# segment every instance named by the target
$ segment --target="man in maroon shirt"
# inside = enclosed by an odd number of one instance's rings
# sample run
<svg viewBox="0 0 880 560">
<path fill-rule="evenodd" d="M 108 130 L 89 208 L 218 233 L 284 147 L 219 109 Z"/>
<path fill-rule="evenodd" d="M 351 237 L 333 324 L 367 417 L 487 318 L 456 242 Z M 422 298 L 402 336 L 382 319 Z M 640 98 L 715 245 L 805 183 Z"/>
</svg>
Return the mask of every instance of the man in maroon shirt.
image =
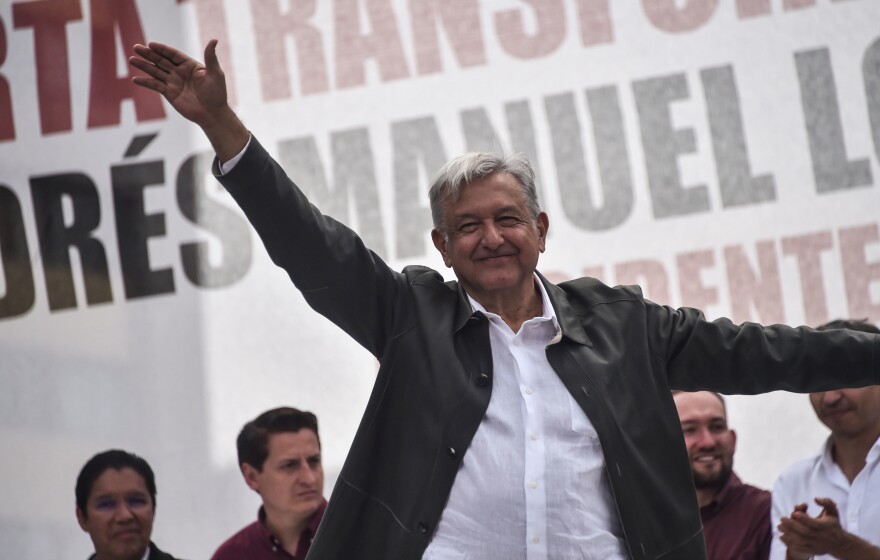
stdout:
<svg viewBox="0 0 880 560">
<path fill-rule="evenodd" d="M 728 427 L 724 400 L 720 394 L 712 392 L 689 393 L 676 391 L 672 393 L 677 407 L 693 473 L 709 560 L 725 560 L 768 559 L 771 540 L 771 525 L 770 520 L 771 492 L 742 483 L 732 470 L 737 434 Z"/>
<path fill-rule="evenodd" d="M 263 504 L 260 508 L 257 521 L 247 526 L 224 542 L 213 555 L 212 560 L 274 560 L 285 559 L 304 560 L 328 502 L 323 497 L 323 476 L 317 420 L 314 414 L 289 407 L 281 407 L 264 412 L 244 426 L 237 439 L 238 458 L 241 471 L 247 485 L 261 496 Z"/>
</svg>

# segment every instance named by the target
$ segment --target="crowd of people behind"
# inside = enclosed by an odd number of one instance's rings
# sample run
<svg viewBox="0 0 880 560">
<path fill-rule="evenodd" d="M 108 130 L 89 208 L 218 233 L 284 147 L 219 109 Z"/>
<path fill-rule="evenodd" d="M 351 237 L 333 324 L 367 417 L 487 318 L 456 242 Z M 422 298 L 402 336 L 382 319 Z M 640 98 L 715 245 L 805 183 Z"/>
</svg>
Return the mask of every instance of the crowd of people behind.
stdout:
<svg viewBox="0 0 880 560">
<path fill-rule="evenodd" d="M 692 468 L 708 556 L 712 560 L 752 559 L 797 560 L 828 558 L 862 560 L 880 559 L 880 385 L 859 388 L 824 391 L 809 394 L 809 400 L 817 417 L 831 432 L 815 455 L 797 461 L 781 473 L 771 492 L 743 483 L 733 471 L 733 458 L 736 447 L 736 432 L 728 426 L 725 400 L 719 393 L 673 391 Z M 875 324 L 862 320 L 838 320 L 820 326 L 819 330 L 842 328 L 880 334 Z"/>
<path fill-rule="evenodd" d="M 537 271 L 539 256 L 545 251 L 550 218 L 540 207 L 533 167 L 523 155 L 474 152 L 451 159 L 438 173 L 428 193 L 432 221 L 431 240 L 455 281 L 423 265 L 392 269 L 352 230 L 315 207 L 229 106 L 215 39 L 206 46 L 203 64 L 165 44 L 135 45 L 128 63 L 142 72 L 133 83 L 160 94 L 180 115 L 201 127 L 216 154 L 212 171 L 256 230 L 273 262 L 285 270 L 308 304 L 352 337 L 379 360 L 374 390 L 325 509 L 317 423 L 280 420 L 272 410 L 245 427 L 239 440 L 239 461 L 245 481 L 264 501 L 257 520 L 220 546 L 215 558 L 304 558 L 315 560 L 562 560 L 588 558 L 607 560 L 699 560 L 712 558 L 747 558 L 748 551 L 800 560 L 822 555 L 863 560 L 880 557 L 880 470 L 878 466 L 880 334 L 844 328 L 815 329 L 706 319 L 698 309 L 668 307 L 645 299 L 638 286 L 608 286 L 590 277 L 554 284 Z M 727 428 L 722 394 L 756 394 L 780 390 L 809 394 L 819 417 L 833 432 L 819 457 L 795 464 L 779 478 L 770 507 L 766 494 L 743 484 L 732 472 L 734 433 Z M 96 545 L 96 560 L 163 558 L 148 542 L 155 502 L 155 483 L 135 467 L 98 457 L 110 467 L 87 465 L 77 515 Z M 105 551 L 119 545 L 129 556 L 114 557 Z"/>
<path fill-rule="evenodd" d="M 720 393 L 672 391 L 693 473 L 693 478 L 709 560 L 796 560 L 829 558 L 860 560 L 880 559 L 880 385 L 812 393 L 808 398 L 818 418 L 831 432 L 816 455 L 795 462 L 780 475 L 772 492 L 743 483 L 732 469 L 737 433 L 728 426 L 726 402 Z M 263 500 L 255 520 L 220 545 L 210 560 L 304 560 L 328 503 L 323 496 L 323 474 L 318 423 L 314 414 L 287 406 L 266 411 L 243 426 L 237 440 L 238 463 L 245 483 Z M 156 502 L 156 485 L 153 471 L 142 457 L 116 448 L 97 454 L 85 464 L 76 482 L 76 512 L 80 527 L 90 535 L 95 548 L 94 560 L 175 560 L 150 541 Z M 818 329 L 845 328 L 880 334 L 880 329 L 866 321 L 833 321 Z"/>
</svg>

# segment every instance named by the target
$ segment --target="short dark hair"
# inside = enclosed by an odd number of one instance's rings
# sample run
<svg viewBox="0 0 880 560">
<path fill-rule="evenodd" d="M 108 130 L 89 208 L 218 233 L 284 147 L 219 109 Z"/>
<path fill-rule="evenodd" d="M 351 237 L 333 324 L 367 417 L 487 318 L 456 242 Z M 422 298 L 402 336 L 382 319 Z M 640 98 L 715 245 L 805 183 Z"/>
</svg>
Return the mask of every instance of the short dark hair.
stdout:
<svg viewBox="0 0 880 560">
<path fill-rule="evenodd" d="M 118 449 L 112 449 L 96 454 L 82 468 L 77 478 L 75 489 L 76 504 L 78 509 L 82 512 L 83 517 L 87 519 L 87 503 L 95 482 L 103 473 L 109 469 L 121 470 L 125 468 L 130 468 L 139 474 L 144 480 L 154 508 L 156 504 L 156 487 L 154 474 L 149 464 L 141 457 L 133 453 Z"/>
<path fill-rule="evenodd" d="M 880 334 L 880 328 L 866 319 L 840 319 L 834 320 L 819 326 L 817 330 L 823 331 L 837 329 L 846 329 L 870 333 Z"/>
<path fill-rule="evenodd" d="M 303 429 L 308 429 L 314 432 L 318 440 L 320 450 L 320 441 L 317 418 L 313 413 L 290 407 L 279 407 L 262 413 L 253 420 L 245 424 L 237 438 L 237 448 L 239 465 L 248 464 L 261 472 L 268 453 L 268 446 L 269 438 L 272 434 L 297 432 Z"/>
</svg>

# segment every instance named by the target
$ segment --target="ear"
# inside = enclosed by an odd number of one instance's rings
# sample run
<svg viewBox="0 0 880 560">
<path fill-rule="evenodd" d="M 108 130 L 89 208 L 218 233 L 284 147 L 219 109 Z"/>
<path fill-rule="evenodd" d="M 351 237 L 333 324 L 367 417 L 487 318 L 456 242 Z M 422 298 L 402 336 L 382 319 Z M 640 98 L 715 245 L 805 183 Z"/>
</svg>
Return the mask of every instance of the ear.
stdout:
<svg viewBox="0 0 880 560">
<path fill-rule="evenodd" d="M 89 532 L 88 530 L 86 517 L 80 508 L 77 505 L 76 510 L 76 515 L 79 525 L 84 532 Z"/>
<path fill-rule="evenodd" d="M 443 235 L 440 231 L 436 229 L 432 229 L 431 236 L 433 243 L 435 247 L 441 255 L 443 259 L 444 263 L 447 267 L 451 267 L 451 260 L 448 255 L 446 248 L 446 241 Z"/>
<path fill-rule="evenodd" d="M 735 430 L 731 429 L 730 431 L 732 442 L 731 440 L 731 444 L 732 452 L 736 453 L 735 452 L 736 448 L 736 444 L 737 438 Z"/>
<path fill-rule="evenodd" d="M 539 250 L 543 253 L 545 249 L 547 235 L 549 228 L 549 217 L 545 212 L 541 212 L 537 217 L 536 222 L 536 226 L 538 230 L 539 238 Z"/>
<path fill-rule="evenodd" d="M 258 493 L 260 488 L 259 481 L 259 471 L 251 465 L 247 463 L 239 465 L 244 479 L 249 488 Z"/>
</svg>

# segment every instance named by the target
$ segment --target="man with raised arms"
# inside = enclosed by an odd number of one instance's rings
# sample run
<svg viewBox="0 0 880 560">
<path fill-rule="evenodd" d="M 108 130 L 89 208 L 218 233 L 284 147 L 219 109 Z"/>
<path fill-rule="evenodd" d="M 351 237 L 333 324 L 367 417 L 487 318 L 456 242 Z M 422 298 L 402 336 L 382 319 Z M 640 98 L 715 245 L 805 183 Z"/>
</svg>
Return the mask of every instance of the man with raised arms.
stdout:
<svg viewBox="0 0 880 560">
<path fill-rule="evenodd" d="M 310 305 L 340 327 L 381 361 L 372 395 L 310 551 L 310 559 L 419 559 L 706 558 L 690 467 L 670 389 L 749 393 L 777 390 L 810 391 L 837 385 L 867 385 L 880 381 L 880 369 L 872 360 L 879 337 L 842 331 L 824 333 L 782 326 L 734 325 L 728 320 L 706 321 L 698 310 L 665 308 L 644 299 L 638 287 L 608 287 L 589 277 L 553 285 L 535 270 L 544 247 L 550 220 L 538 205 L 533 171 L 524 157 L 474 153 L 455 158 L 441 169 L 430 191 L 433 243 L 458 281 L 445 281 L 439 272 L 417 265 L 394 272 L 351 230 L 313 206 L 227 105 L 224 77 L 211 40 L 205 51 L 206 66 L 163 44 L 136 45 L 130 63 L 147 75 L 134 78 L 136 84 L 159 92 L 182 115 L 200 126 L 216 151 L 214 173 L 244 211 L 276 264 L 284 268 Z M 837 380 L 831 364 L 848 374 Z M 327 390 L 337 390 L 330 375 Z"/>
</svg>

